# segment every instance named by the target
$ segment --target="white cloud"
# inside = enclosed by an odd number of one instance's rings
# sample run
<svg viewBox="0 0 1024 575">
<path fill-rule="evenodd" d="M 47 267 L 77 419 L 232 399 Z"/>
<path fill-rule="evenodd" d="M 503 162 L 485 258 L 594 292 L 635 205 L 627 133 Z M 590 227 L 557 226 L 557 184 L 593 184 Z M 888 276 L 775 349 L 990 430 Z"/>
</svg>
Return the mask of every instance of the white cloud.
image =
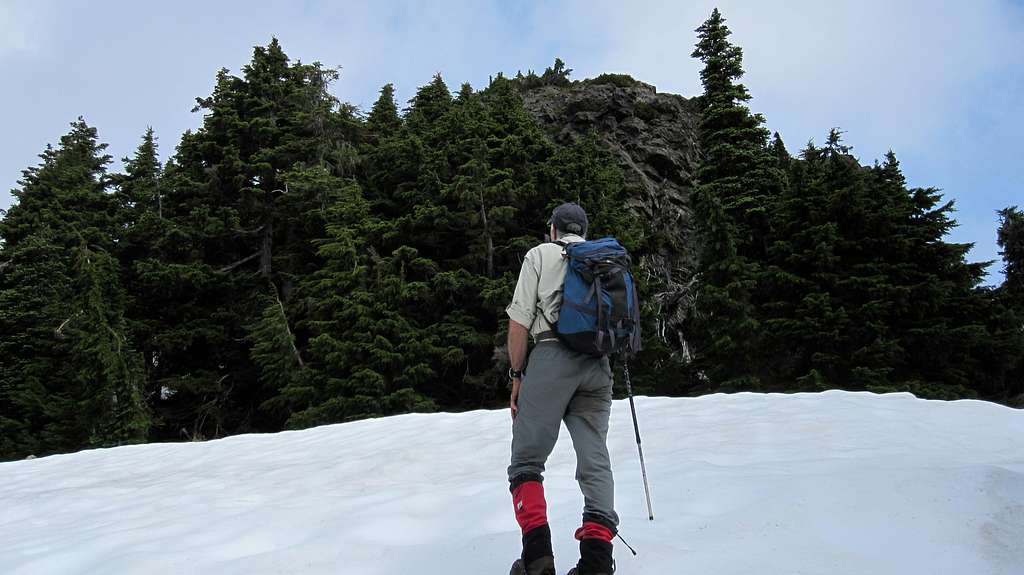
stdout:
<svg viewBox="0 0 1024 575">
<path fill-rule="evenodd" d="M 1020 59 L 1020 22 L 1006 3 L 995 0 L 937 3 L 925 0 L 894 3 L 884 0 L 853 2 L 827 2 L 805 1 L 780 3 L 701 0 L 697 2 L 608 3 L 608 49 L 601 68 L 626 72 L 658 85 L 659 89 L 691 95 L 699 93 L 699 63 L 689 57 L 696 39 L 694 31 L 718 4 L 733 32 L 732 41 L 744 49 L 745 82 L 755 96 L 751 107 L 768 115 L 769 127 L 780 128 L 790 145 L 801 146 L 810 136 L 820 140 L 829 127 L 840 126 L 851 130 L 850 139 L 864 143 L 870 157 L 884 152 L 883 145 L 909 150 L 928 147 L 931 139 L 941 135 L 948 117 L 967 105 L 972 83 Z"/>
<path fill-rule="evenodd" d="M 745 82 L 753 96 L 751 108 L 766 115 L 769 129 L 780 131 L 792 153 L 800 150 L 812 138 L 820 144 L 831 127 L 847 130 L 845 138 L 863 162 L 871 162 L 892 148 L 901 160 L 910 185 L 943 187 L 947 199 L 957 200 L 956 218 L 962 225 L 951 232 L 949 240 L 977 243 L 969 260 L 998 259 L 994 238 L 995 209 L 1018 203 L 1024 179 L 1016 168 L 1019 134 L 1024 125 L 1024 6 L 1017 0 L 978 0 L 974 2 L 863 0 L 859 2 L 702 0 L 688 1 L 585 2 L 573 0 L 570 12 L 600 14 L 603 20 L 591 33 L 602 38 L 600 54 L 583 73 L 622 72 L 656 85 L 659 90 L 690 96 L 700 94 L 699 62 L 690 57 L 696 38 L 695 30 L 718 5 L 733 32 L 732 41 L 744 49 Z M 1002 281 L 995 267 L 990 268 L 988 284 Z"/>
<path fill-rule="evenodd" d="M 477 89 L 487 82 L 487 77 L 512 65 L 514 69 L 529 65 L 529 54 L 538 43 L 535 39 L 520 37 L 520 31 L 510 26 L 499 4 L 459 0 L 442 4 L 420 1 L 400 3 L 354 3 L 343 10 L 319 10 L 320 18 L 306 20 L 298 27 L 276 27 L 285 49 L 290 55 L 310 53 L 325 64 L 342 66 L 341 79 L 336 88 L 338 95 L 364 108 L 371 106 L 379 88 L 386 83 L 395 83 L 401 106 L 421 86 L 427 84 L 435 73 L 441 73 L 452 90 L 457 90 L 462 81 L 471 81 Z"/>
<path fill-rule="evenodd" d="M 51 20 L 52 11 L 50 6 L 42 2 L 34 2 L 30 0 L 4 0 L 0 5 L 0 62 L 8 58 L 34 54 L 41 50 L 44 46 L 48 24 Z"/>
<path fill-rule="evenodd" d="M 698 95 L 700 63 L 691 58 L 695 32 L 717 3 L 710 0 L 663 1 L 573 0 L 527 3 L 493 0 L 302 2 L 180 0 L 172 4 L 123 1 L 51 3 L 47 0 L 0 0 L 0 77 L 18 89 L 0 91 L 2 109 L 20 111 L 2 118 L 8 136 L 0 141 L 0 209 L 10 203 L 6 192 L 47 141 L 54 142 L 76 116 L 84 114 L 117 159 L 132 152 L 147 125 L 156 129 L 164 156 L 172 152 L 183 129 L 196 126 L 201 118 L 189 113 L 194 97 L 210 93 L 215 71 L 224 65 L 237 73 L 250 58 L 252 45 L 264 45 L 275 34 L 292 58 L 343 66 L 335 94 L 368 109 L 382 84 L 393 82 L 402 103 L 439 71 L 454 91 L 465 80 L 480 89 L 494 73 L 544 69 L 559 55 L 580 79 L 606 72 L 628 73 L 667 92 Z M 957 200 L 963 225 L 953 236 L 979 242 L 978 258 L 994 257 L 994 210 L 1019 202 L 1024 180 L 1016 169 L 1019 133 L 1024 127 L 1024 6 L 1017 0 L 955 2 L 865 0 L 857 2 L 719 0 L 737 45 L 743 46 L 753 110 L 766 113 L 769 128 L 780 131 L 794 153 L 811 137 L 820 142 L 830 126 L 843 127 L 861 160 L 870 161 L 892 147 L 902 159 L 911 184 L 943 186 Z"/>
</svg>

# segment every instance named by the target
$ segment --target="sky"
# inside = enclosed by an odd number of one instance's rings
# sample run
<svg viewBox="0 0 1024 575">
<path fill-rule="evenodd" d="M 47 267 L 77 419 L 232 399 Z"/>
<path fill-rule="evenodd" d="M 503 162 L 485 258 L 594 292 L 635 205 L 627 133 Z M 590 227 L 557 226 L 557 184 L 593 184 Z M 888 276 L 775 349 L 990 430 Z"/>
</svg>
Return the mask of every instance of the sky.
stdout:
<svg viewBox="0 0 1024 575">
<path fill-rule="evenodd" d="M 744 49 L 745 82 L 752 94 L 751 109 L 766 115 L 768 128 L 779 133 L 794 154 L 812 140 L 821 144 L 830 129 L 837 126 L 862 162 L 869 164 L 893 149 L 911 185 L 935 187 L 956 203 L 958 225 L 947 240 L 974 244 L 969 261 L 996 260 L 985 283 L 1000 284 L 1002 264 L 995 239 L 999 209 L 1024 203 L 1024 178 L 1017 136 L 1024 131 L 1024 0 L 935 1 L 929 0 L 830 2 L 795 0 L 782 3 L 728 0 L 654 1 L 578 0 L 531 2 L 517 0 L 351 1 L 347 2 L 179 1 L 171 2 L 0 0 L 0 210 L 9 206 L 22 169 L 35 164 L 47 143 L 55 143 L 79 115 L 96 128 L 116 160 L 131 154 L 148 126 L 154 127 L 165 160 L 185 130 L 201 125 L 201 116 L 190 112 L 197 97 L 210 95 L 217 69 L 239 71 L 250 59 L 253 46 L 266 44 L 276 35 L 291 59 L 340 67 L 341 78 L 332 89 L 339 98 L 368 110 L 382 85 L 393 82 L 402 102 L 439 72 L 454 91 L 463 81 L 482 88 L 496 72 L 541 71 L 560 56 L 579 80 L 606 72 L 627 73 L 664 91 L 690 96 L 700 94 L 699 63 L 691 57 L 696 29 L 718 5 L 733 32 L 732 41 Z"/>
</svg>

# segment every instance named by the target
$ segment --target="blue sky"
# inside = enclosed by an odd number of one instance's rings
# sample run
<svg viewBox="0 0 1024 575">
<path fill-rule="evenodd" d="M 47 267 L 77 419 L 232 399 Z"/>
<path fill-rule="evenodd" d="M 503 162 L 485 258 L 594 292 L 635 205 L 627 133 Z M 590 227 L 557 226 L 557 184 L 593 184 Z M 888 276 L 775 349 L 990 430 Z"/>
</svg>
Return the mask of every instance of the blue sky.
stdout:
<svg viewBox="0 0 1024 575">
<path fill-rule="evenodd" d="M 402 101 L 439 71 L 454 90 L 465 80 L 479 87 L 498 71 L 539 70 L 561 56 L 579 79 L 607 72 L 628 73 L 667 92 L 691 96 L 700 92 L 697 62 L 691 59 L 694 31 L 717 3 L 745 54 L 746 82 L 754 97 L 750 107 L 766 115 L 770 129 L 779 131 L 793 153 L 811 139 L 820 143 L 831 127 L 841 127 L 860 159 L 867 163 L 894 149 L 912 185 L 939 187 L 956 202 L 958 226 L 949 240 L 975 243 L 970 260 L 999 260 L 995 238 L 998 208 L 1024 204 L 1024 180 L 1018 136 L 1024 132 L 1024 3 L 1019 0 L 826 2 L 798 0 L 782 3 L 750 1 L 627 2 L 597 0 L 553 2 L 494 1 L 322 2 L 309 0 L 286 3 L 257 1 L 99 2 L 0 0 L 0 126 L 0 208 L 8 207 L 22 169 L 35 164 L 46 143 L 55 143 L 79 114 L 97 129 L 116 159 L 132 153 L 147 125 L 155 128 L 164 158 L 172 152 L 183 130 L 200 125 L 200 116 L 190 113 L 195 97 L 209 95 L 216 70 L 224 66 L 236 72 L 250 59 L 252 47 L 277 36 L 291 58 L 342 67 L 334 93 L 368 110 L 382 84 L 393 82 Z M 1001 261 L 991 266 L 988 283 L 1001 283 Z"/>
</svg>

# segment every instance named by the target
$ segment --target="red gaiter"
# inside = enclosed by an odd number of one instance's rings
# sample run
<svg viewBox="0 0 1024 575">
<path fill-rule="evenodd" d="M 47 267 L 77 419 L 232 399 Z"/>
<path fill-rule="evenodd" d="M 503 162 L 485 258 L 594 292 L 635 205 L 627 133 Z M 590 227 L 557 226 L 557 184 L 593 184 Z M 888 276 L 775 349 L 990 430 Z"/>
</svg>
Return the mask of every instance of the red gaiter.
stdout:
<svg viewBox="0 0 1024 575">
<path fill-rule="evenodd" d="M 595 522 L 585 521 L 582 527 L 576 530 L 575 537 L 577 540 L 590 539 L 598 539 L 607 542 L 611 542 L 614 536 L 611 530 L 605 526 Z"/>
<path fill-rule="evenodd" d="M 515 488 L 512 495 L 516 518 L 524 535 L 533 529 L 547 524 L 546 511 L 546 503 L 542 484 L 538 481 L 527 481 Z"/>
</svg>

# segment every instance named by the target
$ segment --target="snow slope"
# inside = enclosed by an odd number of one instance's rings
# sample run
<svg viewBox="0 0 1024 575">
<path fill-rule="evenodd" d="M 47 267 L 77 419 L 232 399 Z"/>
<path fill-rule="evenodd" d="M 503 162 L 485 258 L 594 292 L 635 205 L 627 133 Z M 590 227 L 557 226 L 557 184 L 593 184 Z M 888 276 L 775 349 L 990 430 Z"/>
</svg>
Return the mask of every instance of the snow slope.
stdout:
<svg viewBox="0 0 1024 575">
<path fill-rule="evenodd" d="M 245 435 L 203 443 L 130 446 L 0 464 L 0 573 L 7 574 L 409 574 L 505 574 L 520 546 L 505 477 L 511 423 L 506 410 L 455 414 L 409 415 L 268 435 Z M 989 403 L 924 401 L 907 394 L 880 395 L 832 391 L 819 394 L 720 394 L 688 399 L 636 398 L 656 518 L 648 521 L 627 402 L 615 402 L 610 439 L 622 533 L 641 553 L 635 558 L 619 543 L 615 546 L 620 575 L 713 574 L 1024 575 L 1024 412 Z M 565 432 L 549 463 L 546 484 L 558 570 L 563 573 L 577 560 L 576 542 L 572 538 L 583 502 L 574 481 L 574 455 Z"/>
</svg>

